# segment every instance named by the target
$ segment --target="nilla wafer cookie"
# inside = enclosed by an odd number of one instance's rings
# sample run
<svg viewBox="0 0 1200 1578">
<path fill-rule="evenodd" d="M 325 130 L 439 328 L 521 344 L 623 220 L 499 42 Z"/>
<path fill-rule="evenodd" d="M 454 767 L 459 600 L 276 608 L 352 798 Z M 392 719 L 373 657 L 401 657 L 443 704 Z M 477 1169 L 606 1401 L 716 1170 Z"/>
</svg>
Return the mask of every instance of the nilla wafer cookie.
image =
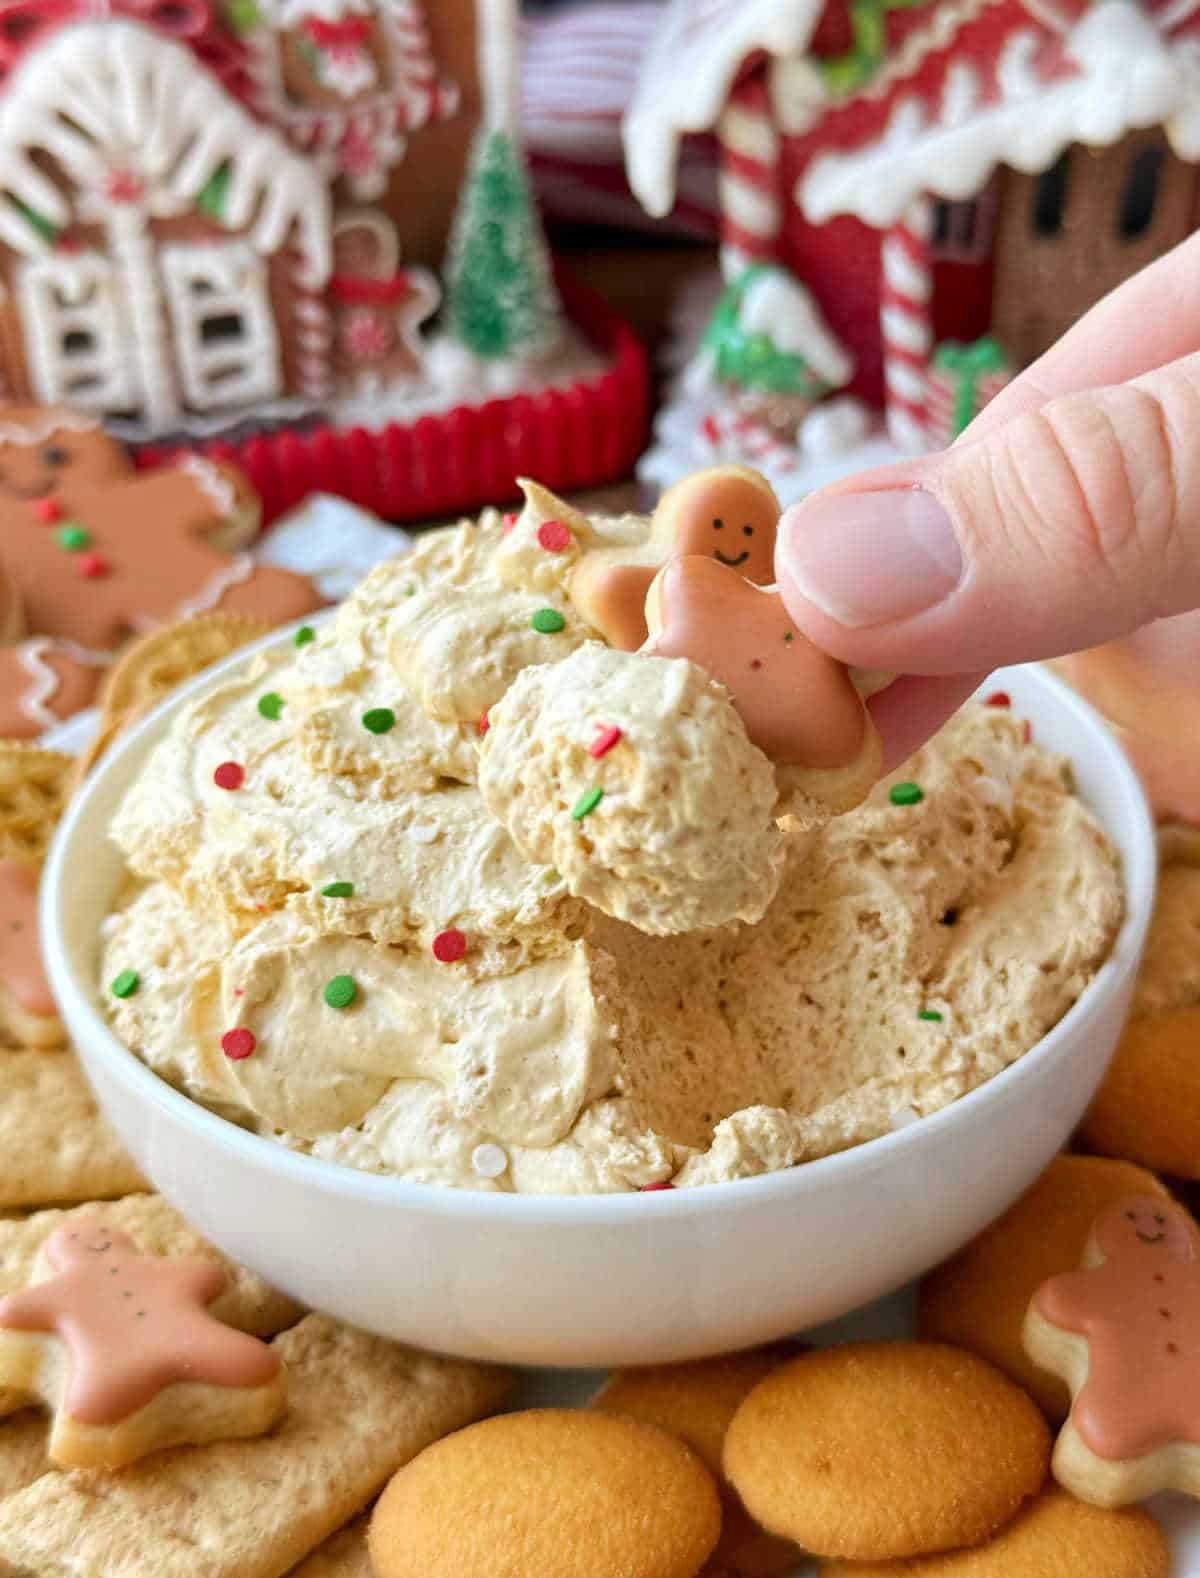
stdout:
<svg viewBox="0 0 1200 1578">
<path fill-rule="evenodd" d="M 369 1549 L 377 1578 L 432 1578 L 439 1573 L 461 1578 L 530 1578 L 537 1573 L 569 1578 L 695 1578 L 720 1534 L 720 1512 L 716 1484 L 697 1456 L 675 1437 L 633 1418 L 592 1411 L 541 1409 L 503 1416 L 463 1430 L 428 1449 L 394 1477 L 381 1496 L 370 1522 Z"/>
</svg>

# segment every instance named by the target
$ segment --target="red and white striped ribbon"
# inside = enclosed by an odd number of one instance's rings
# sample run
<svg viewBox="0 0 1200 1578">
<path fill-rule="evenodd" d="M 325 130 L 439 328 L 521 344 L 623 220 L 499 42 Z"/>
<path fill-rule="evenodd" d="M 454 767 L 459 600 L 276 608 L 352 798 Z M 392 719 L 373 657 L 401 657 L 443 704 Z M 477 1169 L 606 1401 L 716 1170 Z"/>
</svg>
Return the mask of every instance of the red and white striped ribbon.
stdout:
<svg viewBox="0 0 1200 1578">
<path fill-rule="evenodd" d="M 722 412 L 711 412 L 704 417 L 699 426 L 700 436 L 714 459 L 750 460 L 770 468 L 775 473 L 786 473 L 797 469 L 796 450 L 782 442 L 763 424 L 746 415 Z"/>
<path fill-rule="evenodd" d="M 881 324 L 887 424 L 892 441 L 905 451 L 916 452 L 926 447 L 928 370 L 933 347 L 931 319 L 932 277 L 929 255 L 933 216 L 932 200 L 924 195 L 913 202 L 896 225 L 885 233 L 882 248 Z"/>
</svg>

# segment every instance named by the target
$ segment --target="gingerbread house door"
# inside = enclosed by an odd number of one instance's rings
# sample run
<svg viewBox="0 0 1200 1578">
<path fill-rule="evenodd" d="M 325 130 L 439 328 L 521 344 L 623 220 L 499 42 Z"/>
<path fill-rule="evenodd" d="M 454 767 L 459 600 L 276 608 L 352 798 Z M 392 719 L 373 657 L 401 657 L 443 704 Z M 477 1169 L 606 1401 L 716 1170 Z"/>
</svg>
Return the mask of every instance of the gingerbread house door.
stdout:
<svg viewBox="0 0 1200 1578">
<path fill-rule="evenodd" d="M 1159 129 L 1135 132 L 1107 150 L 1072 145 L 1048 171 L 1033 177 L 1006 168 L 1001 174 L 995 243 L 992 331 L 1018 366 L 1030 363 L 1066 331 L 1085 310 L 1138 269 L 1183 239 L 1194 227 L 1197 169 L 1176 157 Z"/>
</svg>

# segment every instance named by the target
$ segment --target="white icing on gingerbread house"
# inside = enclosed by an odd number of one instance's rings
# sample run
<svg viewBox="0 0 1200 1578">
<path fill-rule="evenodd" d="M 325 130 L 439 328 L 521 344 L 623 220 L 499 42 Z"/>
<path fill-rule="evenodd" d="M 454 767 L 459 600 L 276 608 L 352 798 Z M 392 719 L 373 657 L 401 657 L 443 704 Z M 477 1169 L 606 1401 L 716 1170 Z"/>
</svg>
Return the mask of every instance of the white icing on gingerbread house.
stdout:
<svg viewBox="0 0 1200 1578">
<path fill-rule="evenodd" d="M 0 327 L 0 348 L 9 396 L 95 411 L 152 434 L 291 397 L 310 402 L 328 395 L 330 380 L 328 313 L 321 295 L 331 268 L 330 198 L 321 170 L 248 113 L 186 45 L 131 20 L 110 18 L 61 26 L 22 58 L 6 81 L 0 111 Z"/>
<path fill-rule="evenodd" d="M 1093 301 L 1190 232 L 1196 222 L 1200 152 L 1200 0 L 875 0 L 671 0 L 625 123 L 627 165 L 634 190 L 651 213 L 671 208 L 679 137 L 715 127 L 720 142 L 723 263 L 730 279 L 754 261 L 783 264 L 807 287 L 829 328 L 854 360 L 853 393 L 887 409 L 892 436 L 907 447 L 921 447 L 927 435 L 934 349 L 951 343 L 958 354 L 986 346 L 1017 367 L 1035 358 Z M 977 379 L 988 358 L 959 356 L 964 378 Z"/>
</svg>

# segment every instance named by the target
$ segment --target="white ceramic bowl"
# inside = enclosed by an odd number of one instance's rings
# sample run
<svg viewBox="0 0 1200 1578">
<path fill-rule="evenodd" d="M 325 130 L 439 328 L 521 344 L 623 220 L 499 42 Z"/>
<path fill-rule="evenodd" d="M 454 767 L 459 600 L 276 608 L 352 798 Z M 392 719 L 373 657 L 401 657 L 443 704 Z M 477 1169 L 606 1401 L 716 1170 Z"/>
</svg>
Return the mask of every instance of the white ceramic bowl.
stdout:
<svg viewBox="0 0 1200 1578">
<path fill-rule="evenodd" d="M 75 1045 L 104 1109 L 145 1175 L 212 1242 L 300 1300 L 376 1333 L 457 1354 L 524 1364 L 590 1366 L 679 1360 L 756 1343 L 841 1315 L 922 1273 L 984 1227 L 1030 1183 L 1071 1133 L 1101 1077 L 1122 1025 L 1153 904 L 1156 864 L 1153 831 L 1138 783 L 1099 717 L 1042 669 L 1020 668 L 996 676 L 1043 742 L 1072 758 L 1080 788 L 1123 855 L 1129 912 L 1113 955 L 1062 1022 L 1016 1065 L 938 1114 L 850 1151 L 766 1177 L 675 1192 L 592 1197 L 536 1197 L 444 1190 L 365 1174 L 297 1155 L 224 1122 L 166 1085 L 122 1045 L 106 1026 L 96 981 L 99 928 L 121 878 L 121 860 L 105 833 L 115 807 L 174 714 L 245 653 L 192 681 L 116 747 L 76 798 L 56 838 L 44 878 L 42 920 L 49 975 Z"/>
</svg>

